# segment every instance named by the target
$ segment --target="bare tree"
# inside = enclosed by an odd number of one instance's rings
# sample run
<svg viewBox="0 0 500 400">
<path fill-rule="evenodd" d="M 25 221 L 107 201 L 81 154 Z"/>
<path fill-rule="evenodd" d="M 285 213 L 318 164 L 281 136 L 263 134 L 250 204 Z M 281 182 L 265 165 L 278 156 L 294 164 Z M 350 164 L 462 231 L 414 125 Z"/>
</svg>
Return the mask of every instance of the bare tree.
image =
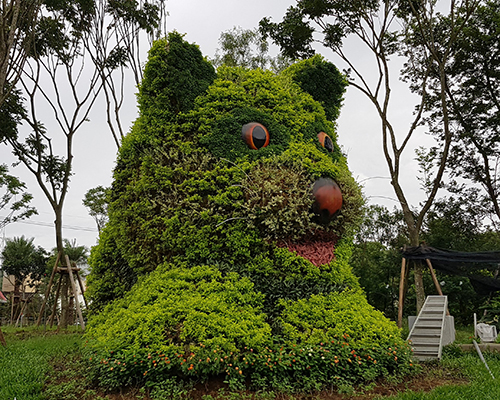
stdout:
<svg viewBox="0 0 500 400">
<path fill-rule="evenodd" d="M 126 72 L 130 70 L 133 84 L 137 87 L 141 81 L 143 64 L 142 59 L 146 54 L 143 50 L 145 45 L 149 48 L 153 41 L 166 33 L 166 21 L 167 13 L 165 5 L 166 0 L 155 0 L 134 2 L 132 3 L 98 0 L 95 5 L 94 17 L 92 21 L 92 27 L 88 35 L 84 37 L 84 45 L 101 78 L 102 88 L 105 98 L 107 122 L 117 148 L 121 146 L 121 141 L 125 135 L 127 127 L 123 126 L 121 114 L 123 104 L 124 104 Z"/>
<path fill-rule="evenodd" d="M 120 121 L 120 109 L 123 97 L 124 68 L 131 65 L 137 80 L 140 76 L 137 46 L 125 50 L 125 46 L 141 42 L 140 33 L 144 31 L 149 32 L 160 8 L 134 2 L 115 2 L 100 0 L 93 2 L 83 2 L 76 0 L 43 6 L 37 28 L 34 50 L 25 65 L 20 80 L 24 95 L 27 99 L 27 111 L 20 114 L 30 129 L 30 133 L 24 137 L 9 135 L 6 139 L 18 159 L 35 177 L 39 186 L 51 205 L 55 218 L 56 249 L 64 254 L 62 225 L 63 221 L 63 208 L 72 174 L 75 135 L 87 120 L 101 92 L 106 93 L 108 108 L 108 123 L 113 109 L 115 121 Z M 61 288 L 62 310 L 61 326 L 66 327 L 68 320 L 68 283 L 66 278 Z M 124 131 L 119 123 L 117 132 L 112 131 L 118 146 Z M 132 24 L 135 28 L 130 30 L 118 28 Z M 115 85 L 115 72 L 118 72 L 118 86 Z M 120 35 L 131 35 L 125 38 Z"/>
<path fill-rule="evenodd" d="M 8 95 L 19 79 L 25 62 L 29 54 L 34 36 L 34 29 L 37 23 L 41 2 L 40 0 L 2 0 L 0 12 L 0 107 Z"/>
</svg>

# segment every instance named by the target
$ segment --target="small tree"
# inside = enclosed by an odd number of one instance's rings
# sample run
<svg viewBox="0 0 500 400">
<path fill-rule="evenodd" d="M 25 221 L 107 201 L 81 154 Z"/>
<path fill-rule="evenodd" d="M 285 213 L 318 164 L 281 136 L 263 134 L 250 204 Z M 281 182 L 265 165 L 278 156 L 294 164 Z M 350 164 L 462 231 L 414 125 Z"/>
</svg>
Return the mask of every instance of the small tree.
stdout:
<svg viewBox="0 0 500 400">
<path fill-rule="evenodd" d="M 25 218 L 29 218 L 32 215 L 37 213 L 35 209 L 29 205 L 32 198 L 31 194 L 24 192 L 25 184 L 15 177 L 8 174 L 8 170 L 6 165 L 0 165 L 0 188 L 2 189 L 2 193 L 0 196 L 0 211 L 2 214 L 0 217 L 0 230 L 8 224 Z"/>
<path fill-rule="evenodd" d="M 1 254 L 2 262 L 2 270 L 7 275 L 13 275 L 18 283 L 22 283 L 29 277 L 33 283 L 40 280 L 45 271 L 47 253 L 43 248 L 34 244 L 34 238 L 27 239 L 23 236 L 10 239 L 6 239 L 6 244 Z"/>
<path fill-rule="evenodd" d="M 250 30 L 246 30 L 239 27 L 233 27 L 233 29 L 222 33 L 219 38 L 219 44 L 221 47 L 217 50 L 214 58 L 212 62 L 217 67 L 224 65 L 236 67 L 236 66 L 253 69 L 259 68 L 264 69 L 269 68 L 276 72 L 283 70 L 291 64 L 291 60 L 280 54 L 274 58 L 269 55 L 269 45 L 267 41 L 259 31 L 258 29 Z"/>
<path fill-rule="evenodd" d="M 67 255 L 71 262 L 75 263 L 76 265 L 81 266 L 86 265 L 89 254 L 89 249 L 85 246 L 76 244 L 76 239 L 71 240 L 65 239 L 63 240 L 64 246 L 65 255 Z M 58 249 L 53 249 L 55 253 Z"/>
<path fill-rule="evenodd" d="M 86 193 L 82 202 L 87 209 L 91 217 L 93 217 L 97 225 L 98 232 L 100 233 L 102 229 L 108 221 L 108 198 L 109 188 L 105 188 L 102 186 L 98 186 L 95 188 L 89 189 Z"/>
<path fill-rule="evenodd" d="M 20 293 L 20 286 L 22 290 L 21 294 L 24 297 L 25 288 L 27 284 L 33 286 L 38 284 L 45 271 L 47 255 L 46 251 L 40 247 L 36 247 L 34 243 L 34 238 L 27 239 L 23 236 L 5 240 L 6 244 L 0 256 L 2 260 L 2 270 L 5 275 L 10 275 L 14 276 L 14 296 L 12 300 L 14 303 L 19 299 Z M 13 319 L 14 315 L 10 317 Z"/>
<path fill-rule="evenodd" d="M 365 290 L 369 303 L 393 320 L 397 319 L 397 305 L 401 257 L 399 249 L 408 242 L 408 236 L 401 212 L 395 209 L 391 212 L 383 206 L 371 205 L 365 208 L 364 218 L 355 239 L 351 264 L 355 273 L 359 278 L 360 284 Z"/>
</svg>

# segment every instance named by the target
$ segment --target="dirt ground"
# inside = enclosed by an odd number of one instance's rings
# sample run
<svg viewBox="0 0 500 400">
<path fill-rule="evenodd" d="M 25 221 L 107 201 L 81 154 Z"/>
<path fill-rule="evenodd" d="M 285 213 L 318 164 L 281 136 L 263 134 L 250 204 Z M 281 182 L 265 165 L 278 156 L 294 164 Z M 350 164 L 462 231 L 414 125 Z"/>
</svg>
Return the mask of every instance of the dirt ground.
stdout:
<svg viewBox="0 0 500 400">
<path fill-rule="evenodd" d="M 367 400 L 378 399 L 395 395 L 399 393 L 408 391 L 419 392 L 428 392 L 440 386 L 447 385 L 463 385 L 469 383 L 466 379 L 451 371 L 446 371 L 436 366 L 426 367 L 422 373 L 416 376 L 407 378 L 403 381 L 396 384 L 382 381 L 376 382 L 364 387 L 354 388 L 356 394 L 341 394 L 334 392 L 323 392 L 307 395 L 298 396 L 297 393 L 293 395 L 292 399 L 309 400 Z M 195 390 L 191 392 L 189 398 L 195 400 L 202 400 L 205 396 L 210 395 L 215 399 L 234 399 L 234 397 L 221 396 L 221 388 L 225 387 L 224 383 L 213 382 L 203 385 L 198 385 Z M 132 390 L 127 393 L 122 393 L 108 394 L 107 398 L 111 400 L 138 400 L 136 399 L 150 400 L 150 397 L 146 395 L 140 395 L 137 390 Z M 253 397 L 251 391 L 241 395 L 242 399 L 249 400 Z M 286 395 L 277 395 L 276 400 L 286 400 L 290 397 Z"/>
</svg>

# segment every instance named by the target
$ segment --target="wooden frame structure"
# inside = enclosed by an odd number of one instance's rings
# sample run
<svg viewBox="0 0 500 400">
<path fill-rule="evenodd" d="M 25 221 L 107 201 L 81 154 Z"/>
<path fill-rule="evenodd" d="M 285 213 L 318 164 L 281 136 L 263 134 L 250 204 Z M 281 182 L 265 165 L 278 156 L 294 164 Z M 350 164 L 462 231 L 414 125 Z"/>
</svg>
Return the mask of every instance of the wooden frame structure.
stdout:
<svg viewBox="0 0 500 400">
<path fill-rule="evenodd" d="M 400 329 L 402 326 L 403 312 L 404 300 L 408 278 L 409 273 L 409 269 L 406 265 L 406 258 L 403 256 L 402 260 L 400 281 L 399 288 L 398 318 L 397 324 Z M 443 293 L 440 285 L 438 281 L 433 267 L 431 263 L 430 259 L 426 258 L 425 260 L 431 274 L 433 282 L 439 295 L 443 297 Z M 446 312 L 448 316 L 449 314 L 448 308 Z"/>
<path fill-rule="evenodd" d="M 72 265 L 67 255 L 65 255 L 65 266 L 59 266 L 62 254 L 59 252 L 54 266 L 40 311 L 37 322 L 37 326 L 40 325 L 44 309 L 54 281 L 55 275 L 57 272 L 59 275 L 59 279 L 57 285 L 56 294 L 50 318 L 50 327 L 52 327 L 56 312 L 57 302 L 59 298 L 61 285 L 64 275 L 68 274 L 72 292 L 75 299 L 75 305 L 80 324 L 82 331 L 85 331 L 85 325 L 82 314 L 77 295 L 77 289 L 74 276 L 76 275 L 86 307 L 88 306 L 84 294 L 84 287 L 78 272 L 81 270 L 75 266 L 77 265 Z"/>
</svg>

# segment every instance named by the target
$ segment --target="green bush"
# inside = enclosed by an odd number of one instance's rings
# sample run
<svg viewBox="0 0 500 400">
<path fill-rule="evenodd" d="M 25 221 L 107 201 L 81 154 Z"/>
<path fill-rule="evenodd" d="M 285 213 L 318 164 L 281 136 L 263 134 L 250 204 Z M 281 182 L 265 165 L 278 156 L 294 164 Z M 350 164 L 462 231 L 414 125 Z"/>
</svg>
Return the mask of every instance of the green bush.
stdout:
<svg viewBox="0 0 500 400">
<path fill-rule="evenodd" d="M 383 342 L 388 335 L 392 337 L 399 337 L 400 333 L 395 324 L 386 319 L 382 313 L 375 310 L 368 303 L 364 294 L 359 290 L 347 290 L 342 292 L 332 293 L 325 295 L 313 295 L 309 298 L 292 302 L 288 300 L 281 300 L 284 310 L 280 318 L 283 334 L 290 342 L 309 343 L 316 343 L 320 341 L 329 341 L 337 337 L 344 335 L 348 336 L 352 343 L 364 347 L 368 347 L 375 343 Z"/>
<path fill-rule="evenodd" d="M 184 349 L 201 342 L 210 347 L 218 347 L 225 351 L 234 351 L 245 346 L 262 348 L 270 342 L 270 327 L 265 321 L 265 315 L 261 312 L 263 295 L 252 290 L 253 286 L 249 279 L 241 278 L 234 272 L 223 276 L 217 269 L 207 266 L 184 268 L 163 265 L 143 279 L 121 299 L 111 304 L 90 320 L 87 335 L 95 339 L 95 347 L 108 350 L 121 349 L 129 349 L 137 351 L 148 346 L 165 353 L 169 348 Z"/>
<path fill-rule="evenodd" d="M 139 89 L 138 103 L 142 117 L 149 116 L 153 120 L 170 121 L 179 113 L 190 110 L 197 96 L 203 93 L 215 78 L 215 72 L 213 66 L 203 58 L 196 45 L 187 43 L 180 34 L 174 31 L 168 34 L 168 38 L 157 40 L 153 45 L 149 52 L 148 62 L 144 69 L 144 76 Z"/>
<path fill-rule="evenodd" d="M 338 117 L 345 89 L 348 84 L 346 77 L 331 63 L 327 62 L 322 56 L 318 54 L 311 58 L 297 63 L 288 68 L 285 73 L 290 75 L 295 82 L 297 82 L 304 91 L 312 95 L 314 99 L 321 103 L 329 120 L 336 120 Z"/>
<path fill-rule="evenodd" d="M 267 389 L 288 392 L 301 392 L 314 391 L 341 385 L 373 380 L 378 377 L 389 376 L 394 379 L 416 371 L 412 361 L 412 353 L 408 344 L 400 339 L 388 337 L 383 343 L 374 344 L 368 348 L 351 346 L 349 336 L 345 335 L 329 341 L 306 345 L 271 345 L 259 350 L 247 346 L 238 352 L 229 352 L 217 347 L 213 348 L 200 343 L 192 346 L 186 351 L 181 348 L 169 347 L 163 351 L 145 348 L 135 350 L 103 351 L 87 348 L 86 355 L 95 381 L 108 388 L 114 388 L 131 385 L 141 385 L 154 386 L 162 382 L 173 380 L 178 382 L 194 380 L 203 382 L 214 376 L 222 376 L 233 390 L 245 388 L 247 382 L 251 382 L 250 387 L 255 390 Z"/>
</svg>

